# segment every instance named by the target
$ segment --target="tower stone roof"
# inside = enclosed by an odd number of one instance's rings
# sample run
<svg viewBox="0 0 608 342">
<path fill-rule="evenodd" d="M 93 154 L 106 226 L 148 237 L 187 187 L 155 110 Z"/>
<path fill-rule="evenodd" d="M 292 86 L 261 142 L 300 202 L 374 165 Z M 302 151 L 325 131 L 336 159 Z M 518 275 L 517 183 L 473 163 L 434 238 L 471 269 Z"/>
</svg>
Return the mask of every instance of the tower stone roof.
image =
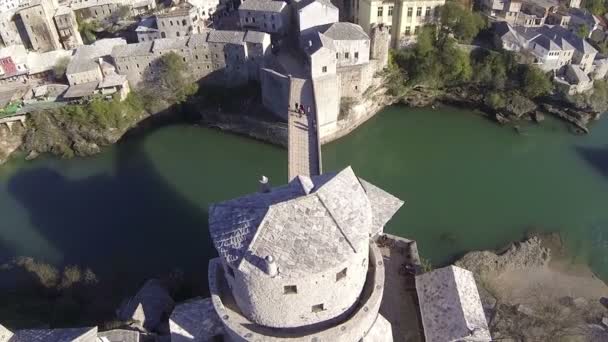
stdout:
<svg viewBox="0 0 608 342">
<path fill-rule="evenodd" d="M 361 241 L 378 232 L 377 227 L 390 219 L 403 202 L 389 194 L 356 177 L 353 170 L 349 167 L 338 173 L 309 177 L 299 176 L 286 185 L 274 188 L 270 191 L 253 194 L 232 200 L 212 205 L 210 211 L 210 232 L 215 246 L 221 256 L 234 267 L 239 267 L 243 259 L 258 267 L 265 257 L 271 255 L 277 262 L 280 272 L 289 276 L 294 276 L 319 272 L 342 262 L 361 245 Z"/>
<path fill-rule="evenodd" d="M 427 342 L 466 341 L 492 341 L 480 298 L 475 281 L 471 272 L 456 266 L 449 266 L 420 275 L 416 277 L 416 284 L 425 336 Z"/>
<path fill-rule="evenodd" d="M 88 327 L 86 328 L 51 329 L 34 329 L 20 330 L 16 331 L 13 337 L 8 342 L 55 342 L 78 341 L 95 341 L 97 334 L 97 327 Z"/>
<path fill-rule="evenodd" d="M 321 30 L 324 35 L 334 40 L 370 40 L 369 36 L 363 31 L 362 27 L 356 24 L 345 22 L 337 22 L 324 26 Z"/>
</svg>

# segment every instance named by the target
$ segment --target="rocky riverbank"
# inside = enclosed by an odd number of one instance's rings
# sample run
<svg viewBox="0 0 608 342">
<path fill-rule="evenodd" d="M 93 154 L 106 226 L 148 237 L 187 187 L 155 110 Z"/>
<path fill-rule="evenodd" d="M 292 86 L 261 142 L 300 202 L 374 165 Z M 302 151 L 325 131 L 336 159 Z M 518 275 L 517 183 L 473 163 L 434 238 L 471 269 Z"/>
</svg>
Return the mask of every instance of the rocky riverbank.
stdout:
<svg viewBox="0 0 608 342">
<path fill-rule="evenodd" d="M 500 252 L 486 251 L 477 251 L 468 253 L 454 264 L 474 272 L 492 335 L 496 340 L 505 341 L 608 341 L 608 286 L 594 274 L 586 265 L 572 262 L 566 252 L 559 235 L 551 234 L 531 238 L 522 242 L 512 244 Z"/>
<path fill-rule="evenodd" d="M 589 124 L 601 118 L 601 112 L 575 105 L 554 97 L 538 99 L 534 101 L 516 94 L 508 98 L 502 110 L 491 109 L 485 102 L 482 89 L 471 85 L 451 88 L 447 90 L 436 90 L 423 87 L 414 88 L 398 101 L 411 107 L 424 107 L 431 106 L 437 102 L 458 107 L 477 108 L 490 118 L 501 124 L 516 123 L 522 120 L 539 122 L 543 120 L 545 115 L 551 115 L 566 121 L 572 124 L 576 133 L 589 133 Z"/>
</svg>

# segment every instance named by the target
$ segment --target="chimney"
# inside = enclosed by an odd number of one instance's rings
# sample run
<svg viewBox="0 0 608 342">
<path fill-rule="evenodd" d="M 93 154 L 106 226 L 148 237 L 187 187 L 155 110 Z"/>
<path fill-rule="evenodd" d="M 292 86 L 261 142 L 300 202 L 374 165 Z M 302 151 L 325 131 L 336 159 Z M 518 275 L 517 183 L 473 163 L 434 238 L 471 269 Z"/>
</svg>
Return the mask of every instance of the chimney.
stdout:
<svg viewBox="0 0 608 342">
<path fill-rule="evenodd" d="M 271 191 L 270 187 L 269 180 L 266 176 L 262 175 L 262 177 L 259 181 L 260 185 L 260 192 L 263 193 L 267 193 Z"/>
<path fill-rule="evenodd" d="M 278 267 L 274 259 L 271 255 L 269 255 L 265 257 L 266 269 L 266 273 L 272 277 L 275 277 L 278 273 Z"/>
</svg>

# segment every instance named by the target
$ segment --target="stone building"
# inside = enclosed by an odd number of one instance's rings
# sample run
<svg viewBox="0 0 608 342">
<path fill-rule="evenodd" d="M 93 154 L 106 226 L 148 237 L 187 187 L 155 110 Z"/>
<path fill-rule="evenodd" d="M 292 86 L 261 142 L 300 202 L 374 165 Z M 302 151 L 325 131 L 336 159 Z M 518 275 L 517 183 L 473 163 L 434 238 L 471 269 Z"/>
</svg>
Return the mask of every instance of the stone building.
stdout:
<svg viewBox="0 0 608 342">
<path fill-rule="evenodd" d="M 186 2 L 174 7 L 168 9 L 162 13 L 156 15 L 156 26 L 160 33 L 160 38 L 173 38 L 186 37 L 193 34 L 199 34 L 204 30 L 205 26 L 203 18 L 199 14 L 199 10 L 194 6 Z"/>
<path fill-rule="evenodd" d="M 63 46 L 63 48 L 69 50 L 74 49 L 83 44 L 82 38 L 78 28 L 78 24 L 74 13 L 71 9 L 65 6 L 60 6 L 57 10 L 54 15 L 54 21 L 58 32 L 59 38 Z"/>
<path fill-rule="evenodd" d="M 416 286 L 426 342 L 452 342 L 465 341 L 488 342 L 492 340 L 473 274 L 469 271 L 455 266 L 449 266 L 416 276 Z"/>
<path fill-rule="evenodd" d="M 17 24 L 17 28 L 21 30 L 27 35 L 27 41 L 26 45 L 33 50 L 41 52 L 45 52 L 55 50 L 61 48 L 61 45 L 53 17 L 58 6 L 56 2 L 51 0 L 33 0 L 27 3 L 23 3 L 21 8 L 17 12 L 18 19 Z"/>
<path fill-rule="evenodd" d="M 438 21 L 437 8 L 445 4 L 445 0 L 393 0 L 389 1 L 373 0 L 359 0 L 357 6 L 357 18 L 355 22 L 359 24 L 369 35 L 372 27 L 379 25 L 388 26 L 391 33 L 392 46 L 397 47 L 413 43 L 419 31 L 424 25 L 434 23 Z"/>
<path fill-rule="evenodd" d="M 209 222 L 211 236 L 220 257 L 210 261 L 209 280 L 213 306 L 223 325 L 224 335 L 232 341 L 332 341 L 393 341 L 389 323 L 378 313 L 383 292 L 384 274 L 382 258 L 373 238 L 382 232 L 383 227 L 404 202 L 358 178 L 350 167 L 338 173 L 312 177 L 299 176 L 283 187 L 264 188 L 258 193 L 212 205 L 210 209 Z"/>
<path fill-rule="evenodd" d="M 247 0 L 242 3 L 238 9 L 240 28 L 282 35 L 286 34 L 289 28 L 290 16 L 289 8 L 286 2 L 279 0 Z"/>
<path fill-rule="evenodd" d="M 300 34 L 305 34 L 312 28 L 328 24 L 339 22 L 339 9 L 328 0 L 303 0 L 296 3 L 296 8 L 297 12 L 296 15 L 298 27 Z"/>
<path fill-rule="evenodd" d="M 83 328 L 49 329 L 32 329 L 18 330 L 7 336 L 12 336 L 7 340 L 2 340 L 2 328 L 0 325 L 0 341 L 5 342 L 32 342 L 36 341 L 53 342 L 97 342 L 97 327 Z"/>
<path fill-rule="evenodd" d="M 112 38 L 99 40 L 90 45 L 84 45 L 78 48 L 74 56 L 69 63 L 66 70 L 66 75 L 68 82 L 71 86 L 92 82 L 101 82 L 104 77 L 103 68 L 114 68 L 103 59 L 108 59 L 113 49 L 117 46 L 126 46 L 127 44 L 125 40 L 121 38 Z"/>
<path fill-rule="evenodd" d="M 142 19 L 135 30 L 135 33 L 137 37 L 137 41 L 140 42 L 150 41 L 161 38 L 160 33 L 157 26 L 157 22 L 155 17 L 148 17 Z"/>
<path fill-rule="evenodd" d="M 376 26 L 371 30 L 373 39 L 368 36 L 359 25 L 337 21 L 337 8 L 320 1 L 309 1 L 303 4 L 297 4 L 297 21 L 301 30 L 298 38 L 303 56 L 293 52 L 281 52 L 270 59 L 262 70 L 261 82 L 263 104 L 276 115 L 287 121 L 290 112 L 295 108 L 315 117 L 318 128 L 318 134 L 321 139 L 338 131 L 338 118 L 342 98 L 359 98 L 371 85 L 375 74 L 386 66 L 390 39 L 388 28 L 383 26 Z"/>
<path fill-rule="evenodd" d="M 3 12 L 0 13 L 0 38 L 2 46 L 22 45 L 23 41 L 20 34 L 15 21 L 16 15 L 16 11 L 15 9 Z"/>
<path fill-rule="evenodd" d="M 118 73 L 126 75 L 131 85 L 136 86 L 144 79 L 154 72 L 159 57 L 169 52 L 174 52 L 181 56 L 189 66 L 194 78 L 215 83 L 219 83 L 227 86 L 243 84 L 252 79 L 259 79 L 259 67 L 269 52 L 270 42 L 270 34 L 252 31 L 226 31 L 212 30 L 194 34 L 188 37 L 160 39 L 115 47 L 111 54 Z"/>
<path fill-rule="evenodd" d="M 81 20 L 92 19 L 99 21 L 106 21 L 112 18 L 112 15 L 116 13 L 123 6 L 128 8 L 130 15 L 137 15 L 151 10 L 156 8 L 156 2 L 151 0 L 72 0 L 69 5 L 75 13 L 77 18 Z"/>
<path fill-rule="evenodd" d="M 23 0 L 0 0 L 0 13 L 1 13 L 13 10 L 19 7 L 22 1 Z"/>
</svg>

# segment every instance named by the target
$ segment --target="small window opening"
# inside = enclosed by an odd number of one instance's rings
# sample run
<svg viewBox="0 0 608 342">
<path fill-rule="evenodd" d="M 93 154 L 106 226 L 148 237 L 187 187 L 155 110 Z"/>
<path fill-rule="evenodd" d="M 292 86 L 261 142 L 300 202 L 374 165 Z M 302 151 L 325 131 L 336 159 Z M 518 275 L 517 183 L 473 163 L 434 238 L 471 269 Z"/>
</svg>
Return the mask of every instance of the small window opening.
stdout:
<svg viewBox="0 0 608 342">
<path fill-rule="evenodd" d="M 345 278 L 347 274 L 347 268 L 344 268 L 344 269 L 337 273 L 336 276 L 336 282 L 341 280 Z"/>
<path fill-rule="evenodd" d="M 284 286 L 284 294 L 297 294 L 297 286 L 295 285 L 286 285 L 288 286 Z"/>
<path fill-rule="evenodd" d="M 324 304 L 316 304 L 318 305 L 313 305 L 312 308 L 312 312 L 315 313 L 321 312 L 324 311 Z"/>
</svg>

